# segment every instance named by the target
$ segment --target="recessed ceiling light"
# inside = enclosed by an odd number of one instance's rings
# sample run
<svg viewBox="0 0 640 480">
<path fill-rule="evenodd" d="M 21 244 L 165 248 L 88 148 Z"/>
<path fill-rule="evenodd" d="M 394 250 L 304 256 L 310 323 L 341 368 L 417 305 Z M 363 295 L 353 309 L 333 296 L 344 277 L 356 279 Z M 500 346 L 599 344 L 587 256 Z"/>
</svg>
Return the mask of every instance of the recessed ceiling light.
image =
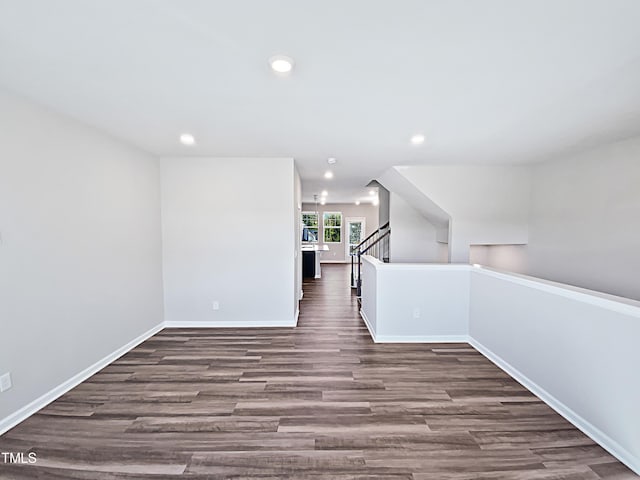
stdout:
<svg viewBox="0 0 640 480">
<path fill-rule="evenodd" d="M 293 59 L 287 56 L 283 55 L 276 55 L 269 58 L 269 63 L 273 71 L 278 73 L 283 74 L 289 73 L 293 69 L 294 63 Z"/>
<path fill-rule="evenodd" d="M 372 203 L 375 207 L 376 206 L 379 204 L 379 200 L 376 196 L 376 198 L 374 198 Z"/>
<path fill-rule="evenodd" d="M 327 190 L 323 190 L 321 193 L 321 196 L 326 196 L 328 195 L 328 191 Z"/>
<path fill-rule="evenodd" d="M 184 145 L 191 146 L 195 144 L 195 139 L 193 135 L 186 133 L 180 135 L 180 142 Z"/>
<path fill-rule="evenodd" d="M 372 189 L 373 190 L 369 190 L 369 195 L 375 195 L 376 193 L 376 191 Z"/>
<path fill-rule="evenodd" d="M 326 203 L 325 199 L 322 199 L 320 202 L 321 205 L 325 205 Z"/>
<path fill-rule="evenodd" d="M 419 145 L 425 142 L 425 136 L 421 134 L 416 134 L 412 136 L 410 140 L 413 145 Z"/>
<path fill-rule="evenodd" d="M 360 201 L 358 199 L 356 202 L 355 200 L 355 205 L 360 205 Z"/>
<path fill-rule="evenodd" d="M 330 171 L 326 171 L 324 175 L 324 178 L 328 179 L 332 179 L 334 175 L 332 171 L 328 170 Z"/>
<path fill-rule="evenodd" d="M 331 157 L 327 159 L 328 164 L 335 164 L 337 160 L 335 159 L 337 158 Z"/>
</svg>

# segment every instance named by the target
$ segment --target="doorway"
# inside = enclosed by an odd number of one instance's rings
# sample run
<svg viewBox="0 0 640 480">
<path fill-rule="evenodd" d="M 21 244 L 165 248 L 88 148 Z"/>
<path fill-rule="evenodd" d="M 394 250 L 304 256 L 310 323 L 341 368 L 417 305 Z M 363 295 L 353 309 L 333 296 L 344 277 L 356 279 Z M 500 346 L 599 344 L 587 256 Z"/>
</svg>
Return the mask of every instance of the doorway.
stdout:
<svg viewBox="0 0 640 480">
<path fill-rule="evenodd" d="M 347 217 L 345 220 L 347 237 L 347 241 L 345 243 L 345 261 L 350 262 L 351 258 L 350 257 L 352 248 L 359 244 L 365 239 L 366 221 L 365 217 Z"/>
</svg>

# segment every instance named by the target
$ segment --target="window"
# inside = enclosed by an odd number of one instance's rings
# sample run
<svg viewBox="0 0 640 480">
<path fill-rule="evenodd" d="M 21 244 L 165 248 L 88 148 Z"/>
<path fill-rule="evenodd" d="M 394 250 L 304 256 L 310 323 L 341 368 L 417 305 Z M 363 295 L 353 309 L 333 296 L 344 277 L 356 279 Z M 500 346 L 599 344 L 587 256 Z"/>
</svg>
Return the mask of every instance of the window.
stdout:
<svg viewBox="0 0 640 480">
<path fill-rule="evenodd" d="M 342 214 L 339 212 L 325 212 L 323 215 L 323 221 L 324 243 L 341 243 L 342 219 Z"/>
<path fill-rule="evenodd" d="M 319 238 L 318 234 L 319 228 L 318 213 L 314 212 L 302 212 L 302 242 L 308 242 L 317 243 Z"/>
</svg>

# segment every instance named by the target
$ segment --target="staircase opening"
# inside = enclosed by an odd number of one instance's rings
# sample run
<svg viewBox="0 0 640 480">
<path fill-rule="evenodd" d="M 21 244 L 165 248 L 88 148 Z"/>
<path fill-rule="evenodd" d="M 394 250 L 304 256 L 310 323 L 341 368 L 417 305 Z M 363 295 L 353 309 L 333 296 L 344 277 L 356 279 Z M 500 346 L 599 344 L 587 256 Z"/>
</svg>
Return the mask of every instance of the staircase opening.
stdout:
<svg viewBox="0 0 640 480">
<path fill-rule="evenodd" d="M 389 261 L 389 252 L 391 229 L 388 221 L 368 236 L 358 244 L 352 247 L 350 252 L 351 262 L 351 287 L 356 289 L 357 298 L 361 297 L 362 278 L 361 277 L 361 268 L 362 256 L 367 255 L 373 256 L 387 264 Z"/>
</svg>

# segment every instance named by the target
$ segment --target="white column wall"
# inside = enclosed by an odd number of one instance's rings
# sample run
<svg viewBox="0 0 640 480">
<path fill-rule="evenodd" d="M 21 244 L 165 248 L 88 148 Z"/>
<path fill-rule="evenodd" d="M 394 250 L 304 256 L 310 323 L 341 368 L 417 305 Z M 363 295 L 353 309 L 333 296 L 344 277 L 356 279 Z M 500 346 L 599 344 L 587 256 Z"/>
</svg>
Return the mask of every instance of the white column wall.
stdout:
<svg viewBox="0 0 640 480">
<path fill-rule="evenodd" d="M 168 326 L 295 326 L 297 296 L 296 277 L 298 240 L 293 236 L 296 229 L 295 166 L 292 158 L 250 158 L 179 157 L 161 159 L 162 222 L 165 307 L 165 319 Z M 269 186 L 265 189 L 265 179 L 269 179 Z M 213 308 L 213 302 L 218 302 L 218 309 Z"/>
</svg>

